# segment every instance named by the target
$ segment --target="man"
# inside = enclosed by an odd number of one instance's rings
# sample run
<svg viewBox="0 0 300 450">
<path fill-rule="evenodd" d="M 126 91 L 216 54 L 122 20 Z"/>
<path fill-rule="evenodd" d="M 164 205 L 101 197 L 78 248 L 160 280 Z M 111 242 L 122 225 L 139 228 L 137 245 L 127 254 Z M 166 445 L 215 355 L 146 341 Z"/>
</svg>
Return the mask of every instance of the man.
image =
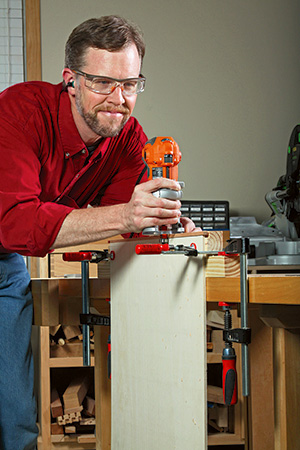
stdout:
<svg viewBox="0 0 300 450">
<path fill-rule="evenodd" d="M 95 241 L 119 234 L 140 233 L 144 227 L 177 223 L 180 212 L 180 202 L 155 198 L 151 193 L 163 187 L 178 190 L 179 186 L 174 180 L 158 179 L 146 182 L 145 167 L 141 159 L 141 151 L 147 138 L 138 122 L 132 116 L 138 93 L 144 91 L 145 79 L 140 73 L 145 50 L 142 36 L 135 26 L 116 16 L 107 16 L 99 19 L 90 19 L 73 30 L 66 44 L 65 65 L 63 72 L 63 84 L 53 85 L 43 82 L 28 82 L 13 86 L 0 94 L 0 139 L 1 165 L 0 188 L 0 400 L 0 448 L 4 450 L 30 450 L 35 448 L 37 435 L 35 403 L 33 395 L 33 367 L 30 343 L 32 316 L 32 299 L 29 287 L 30 280 L 21 255 L 44 256 L 52 249 Z M 186 231 L 192 231 L 194 227 L 192 222 L 185 218 Z"/>
</svg>

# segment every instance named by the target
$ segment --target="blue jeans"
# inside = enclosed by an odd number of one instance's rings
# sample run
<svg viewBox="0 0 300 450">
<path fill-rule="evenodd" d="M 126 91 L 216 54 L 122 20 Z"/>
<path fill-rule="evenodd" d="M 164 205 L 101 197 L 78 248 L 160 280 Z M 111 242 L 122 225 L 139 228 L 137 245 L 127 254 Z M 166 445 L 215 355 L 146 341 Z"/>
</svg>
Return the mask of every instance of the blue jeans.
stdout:
<svg viewBox="0 0 300 450">
<path fill-rule="evenodd" d="M 33 302 L 30 287 L 30 278 L 23 257 L 17 254 L 0 255 L 0 450 L 32 450 L 36 448 L 37 443 L 38 429 L 36 423 L 36 404 L 33 393 L 34 377 L 33 357 L 31 347 L 31 333 L 33 314 Z"/>
</svg>

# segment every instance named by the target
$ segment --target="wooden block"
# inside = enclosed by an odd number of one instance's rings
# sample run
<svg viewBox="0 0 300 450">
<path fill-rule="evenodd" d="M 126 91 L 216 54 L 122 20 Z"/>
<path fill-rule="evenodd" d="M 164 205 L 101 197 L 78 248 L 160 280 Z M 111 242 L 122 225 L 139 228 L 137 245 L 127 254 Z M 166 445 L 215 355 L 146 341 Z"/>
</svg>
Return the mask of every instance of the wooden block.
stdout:
<svg viewBox="0 0 300 450">
<path fill-rule="evenodd" d="M 204 260 L 205 262 L 205 271 L 206 277 L 225 277 L 225 258 L 222 256 L 209 256 Z"/>
<path fill-rule="evenodd" d="M 217 328 L 224 328 L 224 313 L 221 311 L 216 310 L 212 310 L 207 313 L 207 325 Z"/>
<path fill-rule="evenodd" d="M 65 433 L 68 434 L 75 434 L 76 432 L 76 427 L 72 425 L 69 425 L 65 426 Z"/>
<path fill-rule="evenodd" d="M 82 435 L 78 436 L 77 441 L 79 443 L 95 443 L 96 441 L 95 434 L 89 434 L 85 435 Z"/>
<path fill-rule="evenodd" d="M 60 329 L 61 325 L 59 323 L 58 325 L 52 326 L 49 327 L 49 331 L 50 335 L 55 336 L 59 329 Z"/>
<path fill-rule="evenodd" d="M 90 382 L 89 377 L 83 374 L 81 374 L 72 380 L 63 395 L 65 413 L 68 413 L 69 410 L 73 410 L 78 407 L 81 406 L 84 399 L 87 393 Z"/>
<path fill-rule="evenodd" d="M 95 416 L 95 400 L 92 398 L 88 396 L 86 396 L 84 400 L 83 404 L 85 411 L 85 413 L 89 416 Z"/>
<path fill-rule="evenodd" d="M 212 330 L 212 336 L 211 338 L 213 346 L 213 351 L 216 353 L 222 353 L 224 347 L 223 334 L 223 330 Z"/>
<path fill-rule="evenodd" d="M 51 435 L 51 442 L 54 443 L 63 442 L 65 438 L 65 437 L 64 433 L 63 435 Z"/>
<path fill-rule="evenodd" d="M 79 426 L 87 426 L 94 425 L 92 426 L 96 425 L 96 422 L 95 417 L 86 417 L 88 418 L 83 418 L 81 419 L 79 424 L 81 425 Z"/>
<path fill-rule="evenodd" d="M 81 412 L 74 412 L 76 413 L 65 414 L 56 418 L 58 424 L 61 425 L 71 424 L 74 422 L 79 422 L 81 419 Z"/>
<path fill-rule="evenodd" d="M 77 337 L 81 334 L 81 329 L 78 327 L 80 326 L 72 325 L 62 325 L 63 331 L 67 340 L 73 339 Z"/>
<path fill-rule="evenodd" d="M 66 414 L 70 415 L 75 413 L 78 414 L 82 412 L 83 408 L 83 406 L 81 405 L 79 406 L 77 406 L 73 408 L 68 408 L 70 409 L 65 410 L 65 414 Z"/>
<path fill-rule="evenodd" d="M 63 407 L 59 396 L 56 388 L 54 387 L 52 387 L 51 392 L 51 402 L 50 406 L 51 410 L 51 414 L 53 418 L 56 418 L 63 415 Z M 58 433 L 54 433 L 52 434 L 56 434 Z"/>
<path fill-rule="evenodd" d="M 217 413 L 216 422 L 218 426 L 224 429 L 227 429 L 229 425 L 228 416 L 228 407 L 224 405 L 216 405 Z"/>
<path fill-rule="evenodd" d="M 207 400 L 210 402 L 215 403 L 224 404 L 223 395 L 223 389 L 220 387 L 209 385 L 207 387 Z"/>
<path fill-rule="evenodd" d="M 209 232 L 209 234 L 207 238 L 206 237 L 204 242 L 205 248 L 205 250 L 219 250 L 219 251 L 223 250 L 225 245 L 224 242 L 224 237 L 225 233 L 220 231 L 211 231 L 213 232 Z M 225 238 L 226 240 L 226 235 Z"/>
<path fill-rule="evenodd" d="M 214 255 L 206 257 L 206 277 L 229 277 L 234 278 L 240 276 L 240 261 L 239 256 L 219 256 Z"/>
<path fill-rule="evenodd" d="M 240 277 L 240 257 L 238 256 L 226 256 L 225 259 L 225 277 Z"/>
<path fill-rule="evenodd" d="M 64 433 L 64 429 L 62 425 L 60 425 L 56 422 L 52 423 L 51 424 L 51 435 L 63 435 Z"/>
</svg>

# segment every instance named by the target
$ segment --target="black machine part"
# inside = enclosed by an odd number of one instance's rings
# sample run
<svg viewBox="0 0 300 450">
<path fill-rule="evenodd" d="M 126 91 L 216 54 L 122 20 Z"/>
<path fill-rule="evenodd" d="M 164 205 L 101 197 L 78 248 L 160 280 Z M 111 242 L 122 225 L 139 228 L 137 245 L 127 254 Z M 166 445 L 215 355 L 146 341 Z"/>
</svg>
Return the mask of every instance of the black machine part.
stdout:
<svg viewBox="0 0 300 450">
<path fill-rule="evenodd" d="M 276 188 L 273 189 L 274 194 L 281 203 L 282 207 L 282 213 L 286 216 L 287 220 L 293 224 L 296 230 L 297 236 L 300 237 L 300 123 L 294 127 L 291 135 L 287 151 L 287 159 L 286 174 L 279 178 Z M 268 202 L 273 211 L 272 205 Z"/>
</svg>

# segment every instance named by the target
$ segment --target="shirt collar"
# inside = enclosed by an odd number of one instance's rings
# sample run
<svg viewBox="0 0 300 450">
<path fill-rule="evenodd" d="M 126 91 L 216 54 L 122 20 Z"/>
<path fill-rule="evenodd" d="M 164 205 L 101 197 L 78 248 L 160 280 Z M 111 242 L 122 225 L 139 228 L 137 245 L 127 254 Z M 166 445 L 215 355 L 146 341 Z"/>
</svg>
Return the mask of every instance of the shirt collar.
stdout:
<svg viewBox="0 0 300 450">
<path fill-rule="evenodd" d="M 74 121 L 73 116 L 71 109 L 71 105 L 69 97 L 67 91 L 62 91 L 60 95 L 59 102 L 58 124 L 60 132 L 61 139 L 64 152 L 67 157 L 72 156 L 81 151 L 86 147 L 80 136 Z"/>
</svg>

